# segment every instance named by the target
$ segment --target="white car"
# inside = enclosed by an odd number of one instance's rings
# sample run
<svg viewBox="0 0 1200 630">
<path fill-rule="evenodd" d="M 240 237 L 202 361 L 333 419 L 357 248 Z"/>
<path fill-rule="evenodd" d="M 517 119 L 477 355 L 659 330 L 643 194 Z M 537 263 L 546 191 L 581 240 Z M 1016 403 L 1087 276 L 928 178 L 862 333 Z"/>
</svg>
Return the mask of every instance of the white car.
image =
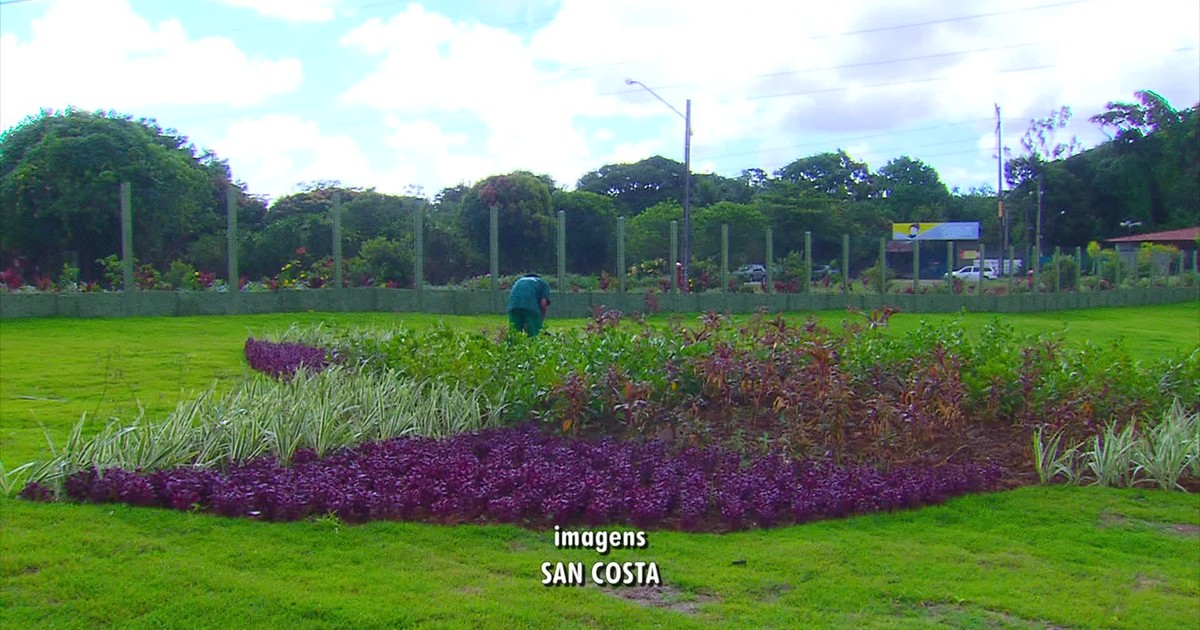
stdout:
<svg viewBox="0 0 1200 630">
<path fill-rule="evenodd" d="M 979 266 L 971 265 L 952 272 L 950 275 L 957 279 L 968 280 L 979 280 L 980 274 L 980 270 Z M 983 268 L 982 274 L 984 279 L 993 279 L 997 278 L 997 274 L 994 268 L 989 266 Z"/>
</svg>

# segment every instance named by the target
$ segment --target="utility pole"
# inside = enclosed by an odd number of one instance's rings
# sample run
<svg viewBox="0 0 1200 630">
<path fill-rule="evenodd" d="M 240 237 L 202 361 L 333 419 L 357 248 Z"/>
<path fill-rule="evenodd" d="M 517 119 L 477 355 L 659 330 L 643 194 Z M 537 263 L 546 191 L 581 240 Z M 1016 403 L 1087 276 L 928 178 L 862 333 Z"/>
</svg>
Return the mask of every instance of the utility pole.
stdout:
<svg viewBox="0 0 1200 630">
<path fill-rule="evenodd" d="M 690 277 L 691 246 L 690 215 L 690 139 L 692 134 L 691 127 L 691 101 L 687 98 L 685 110 L 686 113 L 682 113 L 659 95 L 644 84 L 639 81 L 627 78 L 625 81 L 626 85 L 636 85 L 648 92 L 682 118 L 685 122 L 685 147 L 684 160 L 685 172 L 684 176 L 683 209 L 682 261 L 682 273 L 685 288 Z"/>
<path fill-rule="evenodd" d="M 690 277 L 691 245 L 690 214 L 690 154 L 691 122 L 691 100 L 687 98 L 685 108 L 685 169 L 683 203 L 683 234 L 682 245 L 683 265 L 682 270 L 685 281 Z"/>
<path fill-rule="evenodd" d="M 1003 199 L 1003 184 L 1002 167 L 1003 163 L 1002 140 L 1002 124 L 999 104 L 995 104 L 996 124 L 997 175 L 997 198 L 1001 232 L 1001 256 L 1010 249 L 1008 242 L 1009 237 L 1008 218 L 1004 208 Z M 999 271 L 1003 276 L 1011 273 L 1012 262 L 1010 257 L 1007 270 L 1005 264 L 1002 260 Z"/>
<path fill-rule="evenodd" d="M 1040 282 L 1040 260 L 1042 252 L 1042 240 L 1043 192 L 1043 179 L 1040 169 L 1037 178 L 1037 206 L 1036 215 L 1035 252 L 1034 269 L 1035 283 Z"/>
</svg>

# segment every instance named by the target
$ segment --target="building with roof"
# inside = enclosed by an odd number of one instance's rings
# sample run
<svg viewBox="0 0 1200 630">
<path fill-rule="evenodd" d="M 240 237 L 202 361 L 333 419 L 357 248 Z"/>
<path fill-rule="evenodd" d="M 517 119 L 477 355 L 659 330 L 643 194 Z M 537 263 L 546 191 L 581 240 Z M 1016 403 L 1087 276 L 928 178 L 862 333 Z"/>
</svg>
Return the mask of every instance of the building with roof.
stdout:
<svg viewBox="0 0 1200 630">
<path fill-rule="evenodd" d="M 1133 235 L 1108 239 L 1105 243 L 1111 243 L 1122 258 L 1127 264 L 1136 264 L 1137 254 L 1143 243 L 1147 243 L 1170 246 L 1189 254 L 1200 248 L 1200 226 L 1188 228 Z M 1160 266 L 1165 266 L 1166 260 L 1156 260 Z"/>
</svg>

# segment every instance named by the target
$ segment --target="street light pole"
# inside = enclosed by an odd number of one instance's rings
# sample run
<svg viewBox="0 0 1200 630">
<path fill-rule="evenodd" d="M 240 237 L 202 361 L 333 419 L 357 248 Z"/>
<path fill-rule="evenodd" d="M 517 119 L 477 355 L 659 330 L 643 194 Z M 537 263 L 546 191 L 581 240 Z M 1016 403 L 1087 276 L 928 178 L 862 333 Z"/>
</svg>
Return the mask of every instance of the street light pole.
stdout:
<svg viewBox="0 0 1200 630">
<path fill-rule="evenodd" d="M 681 112 L 647 86 L 639 81 L 627 78 L 624 82 L 628 85 L 635 85 L 639 86 L 651 94 L 675 113 L 685 120 L 685 125 L 684 166 L 685 166 L 683 200 L 682 251 L 682 273 L 685 285 L 681 289 L 686 290 L 686 284 L 690 274 L 691 247 L 690 230 L 690 138 L 692 134 L 691 129 L 691 100 L 687 99 L 685 108 L 686 114 Z"/>
<path fill-rule="evenodd" d="M 690 277 L 689 273 L 691 254 L 690 223 L 690 171 L 691 101 L 687 98 L 685 109 L 685 148 L 684 153 L 685 163 L 683 205 L 683 238 L 682 242 L 683 272 L 685 279 Z"/>
</svg>

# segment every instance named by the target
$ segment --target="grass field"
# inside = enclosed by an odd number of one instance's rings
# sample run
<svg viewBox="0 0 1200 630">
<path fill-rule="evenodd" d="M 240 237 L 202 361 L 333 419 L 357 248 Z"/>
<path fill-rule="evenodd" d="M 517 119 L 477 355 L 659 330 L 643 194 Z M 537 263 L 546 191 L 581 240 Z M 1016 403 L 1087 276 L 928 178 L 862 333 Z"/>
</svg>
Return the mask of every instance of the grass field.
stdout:
<svg viewBox="0 0 1200 630">
<path fill-rule="evenodd" d="M 0 624 L 4 627 L 309 627 L 946 627 L 1195 628 L 1200 614 L 1200 498 L 1179 493 L 1050 487 L 960 498 L 937 508 L 719 536 L 650 531 L 648 549 L 598 554 L 553 548 L 551 533 L 500 526 L 445 527 L 398 522 L 348 526 L 326 518 L 282 525 L 114 505 L 37 504 L 0 498 Z M 440 320 L 471 329 L 498 327 L 501 317 L 285 314 L 265 316 L 95 320 L 19 320 L 0 323 L 0 460 L 10 467 L 48 454 L 41 426 L 59 440 L 81 415 L 133 419 L 140 403 L 149 419 L 161 417 L 186 393 L 245 375 L 242 345 L 246 337 L 301 322 L 424 326 Z M 1146 360 L 1200 346 L 1200 303 L 1171 306 L 1003 316 L 1021 332 L 1065 331 L 1069 342 L 1123 343 Z M 541 586 L 541 562 L 611 560 L 658 561 L 666 588 L 637 600 L 630 591 Z M 994 318 L 992 314 L 900 315 L 891 320 L 895 330 L 957 319 L 974 328 Z M 843 311 L 819 314 L 828 321 L 846 317 Z M 552 321 L 549 326 L 579 326 L 576 321 Z"/>
</svg>

